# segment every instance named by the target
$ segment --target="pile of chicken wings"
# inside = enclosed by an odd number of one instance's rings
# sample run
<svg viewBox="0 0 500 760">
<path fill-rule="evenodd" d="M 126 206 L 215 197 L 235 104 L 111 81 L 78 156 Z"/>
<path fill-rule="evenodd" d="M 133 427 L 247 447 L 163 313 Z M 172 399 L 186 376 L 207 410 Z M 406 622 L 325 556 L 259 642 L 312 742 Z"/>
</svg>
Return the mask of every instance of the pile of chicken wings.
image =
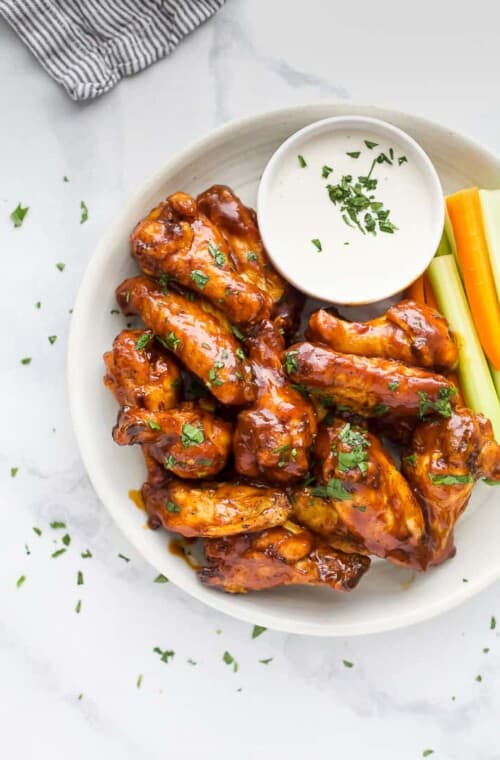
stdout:
<svg viewBox="0 0 500 760">
<path fill-rule="evenodd" d="M 151 528 L 163 527 L 184 537 L 203 539 L 206 565 L 197 572 L 202 583 L 234 594 L 292 584 L 325 585 L 342 592 L 354 588 L 368 569 L 372 555 L 422 572 L 454 555 L 453 530 L 478 478 L 500 481 L 500 446 L 494 441 L 490 421 L 464 407 L 454 381 L 446 376 L 457 363 L 457 347 L 444 318 L 431 309 L 408 300 L 395 304 L 382 317 L 366 322 L 346 322 L 332 309 L 319 309 L 310 316 L 303 341 L 296 341 L 304 299 L 272 268 L 260 238 L 256 216 L 228 187 L 216 185 L 194 198 L 183 192 L 175 192 L 140 221 L 131 235 L 131 253 L 143 274 L 125 280 L 115 292 L 123 314 L 139 316 L 146 328 L 122 330 L 105 356 L 105 383 L 121 406 L 112 436 L 118 445 L 140 444 L 148 475 L 141 490 Z M 402 455 L 399 469 L 384 442 L 397 443 Z"/>
</svg>

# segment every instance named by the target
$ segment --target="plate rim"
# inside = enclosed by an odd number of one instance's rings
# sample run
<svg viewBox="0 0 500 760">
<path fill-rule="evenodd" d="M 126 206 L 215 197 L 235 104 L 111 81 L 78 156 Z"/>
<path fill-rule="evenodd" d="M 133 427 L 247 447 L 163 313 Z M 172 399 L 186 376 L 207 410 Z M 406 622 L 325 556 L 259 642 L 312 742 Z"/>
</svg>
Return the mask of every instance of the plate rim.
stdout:
<svg viewBox="0 0 500 760">
<path fill-rule="evenodd" d="M 79 337 L 85 325 L 80 315 L 90 287 L 94 280 L 94 271 L 101 266 L 112 241 L 121 229 L 131 210 L 165 175 L 173 173 L 196 154 L 235 130 L 242 129 L 267 119 L 286 118 L 300 110 L 304 112 L 332 108 L 332 116 L 335 108 L 353 109 L 353 116 L 357 111 L 383 119 L 400 118 L 409 119 L 449 137 L 457 136 L 468 147 L 481 154 L 487 163 L 496 163 L 500 172 L 500 156 L 470 136 L 431 119 L 389 107 L 334 99 L 270 109 L 232 120 L 212 129 L 177 152 L 144 180 L 135 192 L 129 195 L 104 230 L 87 263 L 75 300 L 68 340 L 66 364 L 67 387 L 71 421 L 79 451 L 86 473 L 99 500 L 127 539 L 149 564 L 158 569 L 149 556 L 147 542 L 138 537 L 131 523 L 123 524 L 119 513 L 103 494 L 105 489 L 99 474 L 94 468 L 83 425 L 84 411 L 79 408 L 79 395 L 76 390 L 79 364 L 78 351 Z M 329 637 L 367 635 L 404 628 L 433 618 L 460 605 L 476 595 L 500 578 L 500 561 L 498 566 L 485 573 L 477 580 L 461 586 L 446 596 L 442 596 L 411 612 L 373 623 L 341 623 L 335 622 L 319 623 L 289 619 L 279 610 L 275 613 L 259 611 L 233 609 L 230 595 L 213 593 L 207 599 L 205 587 L 187 588 L 181 577 L 170 571 L 169 580 L 186 594 L 214 609 L 251 624 L 261 624 L 271 629 L 288 633 Z"/>
</svg>

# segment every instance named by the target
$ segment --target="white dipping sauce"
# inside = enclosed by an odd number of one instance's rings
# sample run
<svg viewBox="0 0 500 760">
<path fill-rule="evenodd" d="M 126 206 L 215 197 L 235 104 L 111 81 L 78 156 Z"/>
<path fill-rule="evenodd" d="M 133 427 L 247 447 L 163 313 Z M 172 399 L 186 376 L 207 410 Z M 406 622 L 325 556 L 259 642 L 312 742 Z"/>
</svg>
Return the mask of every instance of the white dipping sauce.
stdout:
<svg viewBox="0 0 500 760">
<path fill-rule="evenodd" d="M 266 167 L 259 190 L 258 213 L 262 236 L 273 263 L 290 282 L 306 293 L 328 301 L 340 303 L 367 303 L 385 298 L 405 288 L 426 269 L 438 245 L 444 223 L 444 202 L 438 177 L 427 155 L 409 136 L 389 124 L 362 117 L 338 117 L 313 124 L 292 136 L 280 147 Z M 370 178 L 378 181 L 376 188 L 361 187 L 361 193 L 384 205 L 362 210 L 357 217 L 366 234 L 355 226 L 348 226 L 342 216 L 355 224 L 341 208 L 342 202 L 333 204 L 326 186 L 337 186 L 347 174 L 352 176 L 352 188 L 358 181 L 358 176 L 368 176 L 373 161 L 382 153 L 393 163 L 375 163 Z M 387 220 L 381 219 L 382 226 L 389 221 L 398 228 L 391 234 L 380 229 L 377 213 L 390 210 Z M 375 235 L 365 229 L 375 224 Z M 352 192 L 346 204 L 352 209 Z M 324 178 L 324 167 L 333 170 Z M 347 154 L 360 152 L 357 158 Z M 367 211 L 372 218 L 365 222 Z M 370 148 L 366 143 L 377 143 Z"/>
</svg>

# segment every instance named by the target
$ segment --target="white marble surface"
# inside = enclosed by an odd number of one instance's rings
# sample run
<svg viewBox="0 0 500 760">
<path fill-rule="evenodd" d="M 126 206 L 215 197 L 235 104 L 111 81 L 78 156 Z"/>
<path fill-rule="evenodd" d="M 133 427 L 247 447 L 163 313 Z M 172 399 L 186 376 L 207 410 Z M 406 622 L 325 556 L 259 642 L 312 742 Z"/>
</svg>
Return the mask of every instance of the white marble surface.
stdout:
<svg viewBox="0 0 500 760">
<path fill-rule="evenodd" d="M 488 1 L 462 8 L 449 0 L 408 7 L 382 0 L 367 7 L 314 0 L 299 4 L 285 0 L 229 0 L 222 12 L 184 43 L 171 58 L 119 86 L 99 101 L 77 106 L 47 76 L 11 32 L 0 24 L 0 73 L 2 89 L 0 160 L 0 244 L 3 275 L 2 314 L 2 425 L 0 431 L 2 530 L 0 558 L 0 738 L 3 756 L 18 760 L 105 757 L 109 760 L 145 758 L 242 758 L 316 755 L 377 760 L 416 760 L 429 748 L 437 760 L 494 760 L 499 758 L 500 639 L 489 627 L 492 614 L 500 618 L 500 582 L 454 612 L 404 631 L 354 639 L 315 639 L 269 632 L 252 641 L 250 627 L 211 611 L 169 585 L 153 584 L 155 573 L 129 546 L 94 495 L 79 458 L 69 421 L 65 382 L 65 356 L 71 309 L 85 265 L 107 222 L 134 188 L 171 154 L 224 120 L 282 105 L 335 98 L 388 105 L 420 113 L 456 127 L 500 151 L 497 32 Z M 65 555 L 51 560 L 56 534 L 47 524 L 64 519 L 72 542 Z M 8 215 L 19 201 L 31 207 L 23 228 L 14 231 Z M 176 651 L 174 661 L 164 665 L 152 651 L 155 646 Z M 221 661 L 226 649 L 240 662 L 237 674 Z M 80 200 L 89 204 L 89 222 L 80 226 Z M 84 571 L 85 585 L 77 587 L 77 570 Z M 80 551 L 90 548 L 93 558 L 81 560 Z M 19 364 L 24 356 L 34 357 L 29 367 Z M 28 578 L 20 589 L 15 584 L 21 574 Z M 20 467 L 15 479 L 10 477 L 10 467 Z M 81 614 L 74 613 L 77 600 L 82 599 Z M 31 526 L 44 530 L 39 538 Z"/>
</svg>

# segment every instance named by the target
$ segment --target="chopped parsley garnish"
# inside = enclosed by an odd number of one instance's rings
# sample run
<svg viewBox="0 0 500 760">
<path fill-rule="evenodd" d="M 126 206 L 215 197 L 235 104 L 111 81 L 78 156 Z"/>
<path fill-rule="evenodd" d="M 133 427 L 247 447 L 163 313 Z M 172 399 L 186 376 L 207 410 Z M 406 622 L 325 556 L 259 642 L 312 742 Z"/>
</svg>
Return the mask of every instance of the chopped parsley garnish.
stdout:
<svg viewBox="0 0 500 760">
<path fill-rule="evenodd" d="M 327 498 L 335 500 L 348 500 L 352 498 L 352 495 L 343 487 L 341 480 L 334 478 L 330 478 L 325 486 L 321 485 L 313 488 L 313 495 L 322 498 Z"/>
<path fill-rule="evenodd" d="M 59 271 L 63 272 L 65 268 L 65 264 L 63 262 L 60 262 L 56 263 L 56 267 Z"/>
<path fill-rule="evenodd" d="M 61 548 L 52 553 L 51 557 L 54 558 L 56 558 L 60 556 L 66 552 L 66 548 Z"/>
<path fill-rule="evenodd" d="M 152 333 L 150 332 L 145 332 L 137 339 L 135 343 L 135 347 L 137 350 L 141 350 L 145 348 L 149 343 L 152 337 Z"/>
<path fill-rule="evenodd" d="M 53 529 L 64 529 L 66 528 L 66 524 L 64 522 L 60 521 L 53 521 L 50 523 L 50 527 Z"/>
<path fill-rule="evenodd" d="M 424 749 L 422 753 L 422 757 L 428 757 L 433 754 L 434 754 L 434 750 L 430 749 Z"/>
<path fill-rule="evenodd" d="M 389 411 L 390 408 L 386 405 L 382 404 L 377 404 L 373 409 L 373 414 L 377 416 L 381 416 L 385 414 Z"/>
<path fill-rule="evenodd" d="M 78 600 L 75 608 L 75 612 L 78 614 L 79 614 L 81 610 L 82 602 L 81 600 Z M 82 695 L 80 695 L 79 698 L 80 700 Z"/>
<path fill-rule="evenodd" d="M 214 260 L 215 265 L 220 268 L 222 268 L 226 262 L 226 256 L 220 249 L 219 244 L 215 245 L 210 241 L 208 244 L 208 251 L 211 256 Z"/>
<path fill-rule="evenodd" d="M 64 545 L 67 547 L 69 546 L 71 542 L 71 538 L 69 534 L 65 534 L 61 539 Z"/>
<path fill-rule="evenodd" d="M 256 262 L 258 261 L 258 257 L 256 253 L 252 251 L 249 251 L 247 255 L 247 261 L 252 262 Z"/>
<path fill-rule="evenodd" d="M 92 553 L 88 549 L 83 552 L 82 552 L 80 556 L 84 559 L 88 558 L 92 558 Z"/>
<path fill-rule="evenodd" d="M 163 273 L 159 279 L 159 283 L 161 291 L 164 295 L 167 295 L 169 291 L 168 289 L 169 279 L 169 275 L 165 273 Z"/>
<path fill-rule="evenodd" d="M 440 388 L 436 401 L 432 401 L 426 392 L 418 391 L 419 401 L 419 406 L 418 415 L 420 419 L 424 418 L 426 414 L 435 412 L 446 418 L 450 417 L 452 413 L 452 407 L 449 399 L 457 393 L 455 386 L 450 388 Z"/>
<path fill-rule="evenodd" d="M 35 526 L 32 527 L 33 531 L 37 534 L 35 535 L 41 536 L 42 534 L 42 533 L 41 529 Z"/>
<path fill-rule="evenodd" d="M 346 472 L 356 467 L 364 474 L 367 470 L 368 454 L 361 448 L 356 448 L 349 452 L 338 452 L 338 469 L 342 472 Z"/>
<path fill-rule="evenodd" d="M 48 336 L 48 340 L 51 345 L 52 345 L 56 342 L 57 338 L 56 334 L 51 336 Z"/>
<path fill-rule="evenodd" d="M 22 365 L 28 365 L 31 363 L 32 359 L 31 357 L 25 357 L 24 359 L 23 357 L 20 361 Z"/>
<path fill-rule="evenodd" d="M 407 465 L 413 467 L 417 466 L 416 465 L 416 455 L 414 452 L 413 454 L 403 457 L 403 462 Z"/>
<path fill-rule="evenodd" d="M 88 220 L 88 208 L 85 202 L 81 201 L 80 205 L 81 213 L 80 224 L 82 224 Z"/>
<path fill-rule="evenodd" d="M 82 572 L 80 571 L 78 571 L 77 576 L 77 585 L 84 585 L 84 577 Z"/>
<path fill-rule="evenodd" d="M 194 269 L 191 273 L 190 276 L 193 281 L 198 288 L 203 289 L 209 281 L 209 277 L 199 270 Z"/>
<path fill-rule="evenodd" d="M 22 575 L 23 576 L 20 576 L 16 582 L 16 587 L 19 588 L 23 585 L 26 580 L 26 576 Z"/>
<path fill-rule="evenodd" d="M 197 663 L 193 658 L 188 658 L 186 662 L 191 665 L 196 667 Z"/>
<path fill-rule="evenodd" d="M 163 347 L 168 349 L 174 352 L 176 352 L 182 342 L 182 340 L 176 336 L 176 335 L 173 331 L 169 331 L 169 332 L 165 338 L 161 336 L 156 336 L 156 338 Z"/>
<path fill-rule="evenodd" d="M 245 341 L 245 337 L 238 327 L 234 325 L 231 325 L 231 330 L 235 337 L 244 342 Z"/>
<path fill-rule="evenodd" d="M 487 647 L 486 647 L 482 649 L 483 653 L 487 653 L 491 650 Z"/>
<path fill-rule="evenodd" d="M 115 315 L 120 314 L 120 313 L 119 309 L 114 308 L 110 310 L 110 314 Z"/>
<path fill-rule="evenodd" d="M 367 507 L 363 505 L 354 505 L 353 503 L 352 507 L 357 510 L 364 513 L 367 509 Z"/>
<path fill-rule="evenodd" d="M 344 666 L 348 668 L 352 668 L 354 666 L 353 662 L 349 661 L 344 659 L 343 662 Z"/>
<path fill-rule="evenodd" d="M 187 448 L 194 445 L 198 445 L 202 444 L 205 440 L 203 430 L 199 427 L 192 425 L 189 423 L 185 423 L 182 428 L 181 442 L 184 448 Z"/>
<path fill-rule="evenodd" d="M 227 651 L 225 651 L 222 658 L 224 662 L 228 665 L 232 665 L 233 671 L 235 674 L 238 670 L 238 664 L 232 655 Z"/>
<path fill-rule="evenodd" d="M 364 142 L 367 148 L 371 150 L 371 149 L 378 146 L 378 143 L 367 140 L 364 140 Z"/>
<path fill-rule="evenodd" d="M 300 153 L 297 157 L 299 165 L 301 168 L 305 168 L 307 165 L 307 164 L 304 158 Z"/>
<path fill-rule="evenodd" d="M 117 556 L 126 562 L 130 562 L 130 558 L 129 558 L 124 555 L 120 553 L 119 552 Z"/>
<path fill-rule="evenodd" d="M 322 172 L 321 176 L 326 179 L 333 171 L 333 168 L 327 165 L 324 165 L 322 168 Z"/>
<path fill-rule="evenodd" d="M 179 513 L 181 512 L 181 508 L 172 501 L 168 499 L 165 505 L 168 512 L 173 513 Z"/>
<path fill-rule="evenodd" d="M 167 469 L 171 469 L 175 467 L 177 463 L 177 462 L 176 458 L 172 455 L 170 454 L 165 456 L 164 463 L 164 467 Z"/>
<path fill-rule="evenodd" d="M 298 351 L 290 351 L 285 354 L 284 363 L 284 368 L 287 374 L 292 374 L 298 371 L 298 367 L 299 368 L 297 359 Z"/>
<path fill-rule="evenodd" d="M 321 252 L 322 250 L 322 245 L 320 240 L 318 239 L 312 239 L 311 241 L 312 243 L 316 248 L 318 252 Z"/>
<path fill-rule="evenodd" d="M 339 433 L 339 439 L 344 443 L 348 445 L 352 448 L 366 447 L 370 447 L 370 441 L 364 432 L 353 430 L 350 423 L 346 423 Z"/>
<path fill-rule="evenodd" d="M 490 629 L 493 630 L 496 628 L 496 619 L 493 615 L 490 620 Z"/>
<path fill-rule="evenodd" d="M 360 151 L 354 151 L 352 152 L 347 152 L 347 155 L 355 159 L 359 158 L 360 154 Z"/>
<path fill-rule="evenodd" d="M 151 430 L 153 430 L 157 431 L 161 430 L 161 426 L 154 420 L 150 419 L 147 419 L 147 423 Z"/>
<path fill-rule="evenodd" d="M 162 649 L 158 647 L 154 647 L 152 652 L 159 654 L 160 656 L 160 660 L 165 663 L 168 663 L 170 659 L 173 659 L 176 653 L 172 650 L 162 650 Z"/>
<path fill-rule="evenodd" d="M 400 165 L 400 166 L 405 163 L 409 161 L 408 160 L 406 156 L 402 156 L 398 158 L 398 165 Z"/>
<path fill-rule="evenodd" d="M 273 657 L 269 657 L 269 658 L 259 660 L 259 663 L 267 665 L 273 660 Z"/>
<path fill-rule="evenodd" d="M 154 580 L 155 583 L 164 584 L 169 582 L 167 577 L 165 575 L 161 574 L 159 574 Z"/>
<path fill-rule="evenodd" d="M 392 391 L 396 390 L 399 386 L 399 382 L 397 381 L 393 381 L 388 384 L 388 389 Z"/>
<path fill-rule="evenodd" d="M 478 682 L 482 682 L 482 677 L 481 675 L 477 675 L 475 679 Z"/>
<path fill-rule="evenodd" d="M 142 684 L 143 678 L 143 674 L 139 674 L 136 681 L 136 688 L 139 689 L 140 689 Z"/>
<path fill-rule="evenodd" d="M 63 182 L 67 183 L 69 182 L 69 178 L 65 175 L 63 177 Z"/>
<path fill-rule="evenodd" d="M 244 361 L 246 358 L 246 356 L 242 348 L 237 348 L 235 352 L 236 356 L 241 360 Z"/>
<path fill-rule="evenodd" d="M 474 478 L 472 474 L 462 475 L 440 475 L 429 472 L 428 475 L 429 479 L 434 483 L 438 485 L 452 485 L 465 484 L 473 482 Z"/>
<path fill-rule="evenodd" d="M 41 303 L 40 301 L 39 301 L 35 303 L 35 307 L 36 309 L 40 309 L 42 304 Z"/>
<path fill-rule="evenodd" d="M 19 470 L 19 468 L 17 467 L 11 467 L 10 472 L 11 477 L 14 478 L 17 474 Z"/>
<path fill-rule="evenodd" d="M 256 625 L 253 626 L 252 635 L 252 639 L 255 639 L 267 630 L 267 627 Z"/>
<path fill-rule="evenodd" d="M 223 367 L 224 365 L 222 362 L 222 367 L 220 366 L 221 362 L 215 362 L 214 366 L 209 369 L 208 374 L 208 380 L 207 384 L 210 388 L 211 386 L 216 387 L 223 385 L 223 381 L 219 378 L 217 370 Z"/>
<path fill-rule="evenodd" d="M 22 226 L 24 220 L 29 210 L 29 207 L 22 207 L 19 202 L 17 206 L 14 210 L 10 215 L 12 221 L 15 228 Z"/>
<path fill-rule="evenodd" d="M 195 461 L 196 465 L 202 467 L 208 467 L 212 465 L 213 461 L 211 458 L 202 457 L 198 457 Z"/>
</svg>

